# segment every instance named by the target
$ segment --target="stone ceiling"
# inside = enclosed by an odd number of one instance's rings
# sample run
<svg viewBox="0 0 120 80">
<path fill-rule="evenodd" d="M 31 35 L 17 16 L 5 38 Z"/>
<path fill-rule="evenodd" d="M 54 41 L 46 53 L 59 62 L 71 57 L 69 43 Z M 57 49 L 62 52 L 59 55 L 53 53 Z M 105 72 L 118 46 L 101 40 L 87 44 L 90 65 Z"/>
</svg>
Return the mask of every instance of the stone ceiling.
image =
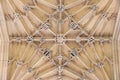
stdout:
<svg viewBox="0 0 120 80">
<path fill-rule="evenodd" d="M 0 61 L 1 61 L 0 66 L 0 80 L 119 80 L 118 76 L 119 76 L 118 68 L 119 68 L 117 63 L 119 58 L 117 58 L 118 54 L 117 53 L 119 46 L 115 45 L 119 42 L 116 42 L 119 34 L 119 27 L 117 27 L 119 19 L 118 13 L 119 11 L 119 5 L 120 5 L 118 0 L 1 0 L 0 5 L 0 15 L 1 26 L 0 30 L 1 36 L 1 43 L 0 50 L 1 48 Z"/>
</svg>

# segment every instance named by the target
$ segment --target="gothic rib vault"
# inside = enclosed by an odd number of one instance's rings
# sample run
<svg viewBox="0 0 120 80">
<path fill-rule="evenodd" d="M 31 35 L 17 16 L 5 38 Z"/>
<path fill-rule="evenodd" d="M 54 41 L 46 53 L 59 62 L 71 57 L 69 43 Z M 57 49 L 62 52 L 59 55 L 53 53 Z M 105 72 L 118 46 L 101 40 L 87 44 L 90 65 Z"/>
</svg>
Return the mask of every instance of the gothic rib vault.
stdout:
<svg viewBox="0 0 120 80">
<path fill-rule="evenodd" d="M 120 23 L 119 25 L 120 19 L 120 8 L 119 10 L 120 0 L 0 0 L 0 80 L 120 80 L 120 57 L 119 59 L 120 54 L 118 54 L 120 51 L 120 46 L 119 42 L 120 38 Z"/>
</svg>

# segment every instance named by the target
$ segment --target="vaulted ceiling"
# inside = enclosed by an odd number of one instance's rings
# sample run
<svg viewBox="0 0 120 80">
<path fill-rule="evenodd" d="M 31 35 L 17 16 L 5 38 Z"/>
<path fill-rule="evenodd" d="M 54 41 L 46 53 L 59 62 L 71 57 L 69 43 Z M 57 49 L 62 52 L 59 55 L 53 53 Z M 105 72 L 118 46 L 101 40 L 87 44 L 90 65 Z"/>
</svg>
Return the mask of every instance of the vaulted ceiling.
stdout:
<svg viewBox="0 0 120 80">
<path fill-rule="evenodd" d="M 119 80 L 120 70 L 120 60 L 119 55 L 120 46 L 119 42 L 120 38 L 120 23 L 119 25 L 120 19 L 120 0 L 0 0 L 0 80 Z"/>
</svg>

